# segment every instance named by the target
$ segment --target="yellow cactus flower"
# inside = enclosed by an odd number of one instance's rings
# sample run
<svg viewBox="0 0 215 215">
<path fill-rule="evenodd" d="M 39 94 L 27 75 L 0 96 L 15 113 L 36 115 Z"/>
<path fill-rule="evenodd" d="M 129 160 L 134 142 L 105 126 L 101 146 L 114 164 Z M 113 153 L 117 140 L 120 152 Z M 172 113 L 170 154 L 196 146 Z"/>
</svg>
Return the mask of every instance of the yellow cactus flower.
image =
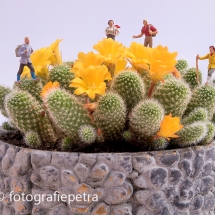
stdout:
<svg viewBox="0 0 215 215">
<path fill-rule="evenodd" d="M 169 140 L 170 140 L 170 136 L 172 138 L 176 138 L 180 136 L 174 134 L 183 128 L 183 125 L 180 125 L 180 118 L 178 117 L 172 117 L 171 112 L 169 115 L 165 116 L 162 122 L 161 123 L 160 129 L 158 133 L 157 134 L 158 136 L 163 137 Z"/>
<path fill-rule="evenodd" d="M 53 55 L 53 53 L 51 49 L 49 48 L 42 48 L 33 52 L 30 58 L 34 67 L 36 76 L 42 77 L 43 78 L 47 78 L 49 73 L 47 66 L 51 64 L 50 57 L 54 56 Z M 27 77 L 31 78 L 30 71 L 26 66 L 22 74 L 22 77 L 28 76 Z"/>
<path fill-rule="evenodd" d="M 163 77 L 168 74 L 173 72 L 175 67 L 176 62 L 177 62 L 176 58 L 177 56 L 177 52 L 170 53 L 167 47 L 162 47 L 164 46 L 159 45 L 152 51 L 150 61 L 150 69 L 149 71 L 152 82 L 157 83 L 158 81 L 162 81 L 164 80 Z"/>
<path fill-rule="evenodd" d="M 103 58 L 105 63 L 108 64 L 115 64 L 120 57 L 123 56 L 125 50 L 125 46 L 124 48 L 123 44 L 119 43 L 118 42 L 113 40 L 110 38 L 104 38 L 103 40 L 98 42 L 97 44 L 93 46 L 94 49 L 98 51 Z"/>
<path fill-rule="evenodd" d="M 114 73 L 115 75 L 121 72 L 122 70 L 123 72 L 126 68 L 127 62 L 124 58 L 122 58 L 118 60 L 115 65 L 115 69 Z"/>
<path fill-rule="evenodd" d="M 85 69 L 92 65 L 95 66 L 101 65 L 103 61 L 103 57 L 102 56 L 98 54 L 94 54 L 93 52 L 89 52 L 86 54 L 82 52 L 81 51 L 78 55 L 78 59 L 74 62 L 73 67 L 71 70 L 72 73 L 73 71 L 76 75 L 76 77 L 79 77 L 79 73 L 78 72 L 79 68 L 83 68 Z"/>
<path fill-rule="evenodd" d="M 53 84 L 50 80 L 44 87 L 41 93 L 42 98 L 46 97 L 47 93 L 49 93 L 51 90 L 60 88 L 60 86 L 59 82 L 53 82 Z"/>
<path fill-rule="evenodd" d="M 90 66 L 86 69 L 82 68 L 79 69 L 79 75 L 81 76 L 74 78 L 71 82 L 70 87 L 74 87 L 77 88 L 74 93 L 77 95 L 80 95 L 85 93 L 92 99 L 94 99 L 96 95 L 96 94 L 103 95 L 105 94 L 106 84 L 104 81 L 108 79 L 110 79 L 110 75 L 106 66 L 102 65 L 103 66 Z"/>
<path fill-rule="evenodd" d="M 62 61 L 62 57 L 59 51 L 59 44 L 62 40 L 63 39 L 58 40 L 58 39 L 48 47 L 52 50 L 52 51 L 54 54 L 54 55 L 50 57 L 51 65 L 61 64 L 63 63 Z"/>
<path fill-rule="evenodd" d="M 150 56 L 153 50 L 152 48 L 146 47 L 141 44 L 134 42 L 133 41 L 128 49 L 127 49 L 125 53 L 125 57 L 131 64 L 133 68 L 137 70 L 142 69 L 149 70 Z"/>
</svg>

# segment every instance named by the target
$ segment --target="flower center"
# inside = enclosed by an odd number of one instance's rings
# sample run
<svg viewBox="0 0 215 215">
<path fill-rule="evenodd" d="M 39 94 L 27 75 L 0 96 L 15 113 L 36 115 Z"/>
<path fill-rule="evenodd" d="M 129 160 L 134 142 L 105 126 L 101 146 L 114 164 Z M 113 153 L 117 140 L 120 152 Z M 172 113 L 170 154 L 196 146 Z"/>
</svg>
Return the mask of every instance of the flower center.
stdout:
<svg viewBox="0 0 215 215">
<path fill-rule="evenodd" d="M 90 89 L 95 90 L 97 87 L 95 82 L 91 83 L 88 83 L 88 89 Z"/>
</svg>

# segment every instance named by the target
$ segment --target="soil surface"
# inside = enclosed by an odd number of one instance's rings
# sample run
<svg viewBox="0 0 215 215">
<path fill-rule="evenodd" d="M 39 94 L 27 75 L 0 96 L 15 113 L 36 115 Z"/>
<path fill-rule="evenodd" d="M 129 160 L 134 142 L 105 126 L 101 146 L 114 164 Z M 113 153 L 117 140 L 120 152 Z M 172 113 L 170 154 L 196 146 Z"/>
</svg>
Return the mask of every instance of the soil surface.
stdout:
<svg viewBox="0 0 215 215">
<path fill-rule="evenodd" d="M 139 145 L 132 143 L 127 142 L 124 140 L 119 140 L 115 141 L 111 141 L 98 143 L 94 143 L 89 145 L 85 145 L 81 144 L 72 145 L 68 152 L 73 152 L 92 153 L 112 153 L 110 152 L 116 153 L 133 152 L 148 151 L 145 145 L 143 144 Z M 12 131 L 8 131 L 4 130 L 0 127 L 0 140 L 7 143 L 20 147 L 28 148 L 32 148 L 25 143 L 23 134 L 20 131 L 16 130 Z M 48 146 L 44 143 L 40 146 L 39 150 L 56 151 L 62 151 L 61 149 L 61 145 L 60 141 L 58 141 L 52 146 Z M 168 147 L 166 150 L 173 149 L 169 147 Z"/>
</svg>

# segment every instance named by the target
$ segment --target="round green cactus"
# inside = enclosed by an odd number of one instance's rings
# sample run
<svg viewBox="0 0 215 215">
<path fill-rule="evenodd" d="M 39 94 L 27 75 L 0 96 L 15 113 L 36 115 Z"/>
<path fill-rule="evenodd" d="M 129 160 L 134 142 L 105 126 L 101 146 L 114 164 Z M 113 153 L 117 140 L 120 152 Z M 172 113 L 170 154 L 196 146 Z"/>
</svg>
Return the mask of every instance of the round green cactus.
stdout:
<svg viewBox="0 0 215 215">
<path fill-rule="evenodd" d="M 8 121 L 2 123 L 2 128 L 9 131 L 16 130 L 16 129 L 12 124 L 11 126 L 11 122 L 10 124 Z"/>
<path fill-rule="evenodd" d="M 199 107 L 201 107 L 207 110 L 208 116 L 208 118 L 210 121 L 213 116 L 215 108 L 215 88 L 211 86 L 207 85 L 200 87 L 195 90 L 192 95 L 192 97 L 190 101 L 184 114 L 184 116 L 186 116 L 196 108 Z"/>
<path fill-rule="evenodd" d="M 124 140 L 126 141 L 130 141 L 131 140 L 133 135 L 132 134 L 130 131 L 124 131 L 122 135 Z"/>
<path fill-rule="evenodd" d="M 90 144 L 94 142 L 95 142 L 97 135 L 96 130 L 93 126 L 89 125 L 82 125 L 79 130 L 79 139 L 86 144 Z"/>
<path fill-rule="evenodd" d="M 114 93 L 106 93 L 99 101 L 98 106 L 95 112 L 94 113 L 94 121 L 97 127 L 97 128 L 101 129 L 101 132 L 105 140 L 111 140 L 119 138 L 125 126 L 126 118 L 126 108 L 124 102 L 120 96 Z"/>
<path fill-rule="evenodd" d="M 161 105 L 156 101 L 152 99 L 150 100 L 142 101 L 132 110 L 130 120 L 130 127 L 133 131 L 141 136 L 151 136 L 157 133 L 160 127 L 161 122 L 164 116 L 164 111 Z"/>
<path fill-rule="evenodd" d="M 150 148 L 153 150 L 163 150 L 167 147 L 168 143 L 168 141 L 164 138 L 160 138 L 153 140 L 150 144 Z"/>
<path fill-rule="evenodd" d="M 196 145 L 197 144 L 204 139 L 207 133 L 207 127 L 205 122 L 195 122 L 195 123 L 185 126 L 178 132 L 177 131 L 177 135 L 180 137 L 171 140 L 171 143 L 178 146 L 183 147 L 187 147 L 192 145 Z"/>
<path fill-rule="evenodd" d="M 68 86 L 71 84 L 71 79 L 72 81 L 75 77 L 75 74 L 69 70 L 71 70 L 71 69 L 68 65 L 64 64 L 60 65 L 58 65 L 53 67 L 53 68 L 50 72 L 50 73 L 49 77 L 50 81 L 55 82 L 55 81 L 59 82 L 61 87 L 67 90 L 73 94 L 73 93 L 75 89 Z"/>
<path fill-rule="evenodd" d="M 0 85 L 0 110 L 2 114 L 6 117 L 8 117 L 6 112 L 5 109 L 5 105 L 4 100 L 5 102 L 5 98 L 11 91 L 11 89 L 7 87 L 3 86 Z"/>
<path fill-rule="evenodd" d="M 185 110 L 188 103 L 190 99 L 191 93 L 189 88 L 187 84 L 179 80 L 173 79 L 168 79 L 170 80 L 165 80 L 165 82 L 164 83 L 160 83 L 155 89 L 153 93 L 153 97 L 158 100 L 165 110 L 165 114 L 173 113 L 171 114 L 174 116 L 182 116 L 182 115 Z"/>
<path fill-rule="evenodd" d="M 130 109 L 131 109 L 139 103 L 145 96 L 145 90 L 143 82 L 141 78 L 138 74 L 138 73 L 130 71 L 125 71 L 120 73 L 114 78 L 114 79 L 112 82 L 111 89 L 115 92 L 121 96 L 124 101 L 127 108 Z"/>
<path fill-rule="evenodd" d="M 179 59 L 176 64 L 175 66 L 176 68 L 179 72 L 183 71 L 188 68 L 188 62 L 184 59 Z"/>
<path fill-rule="evenodd" d="M 197 83 L 196 70 L 196 68 L 191 68 L 189 69 L 183 73 L 182 77 L 186 83 L 188 83 L 190 87 L 192 90 L 198 86 L 202 83 L 202 74 L 200 70 L 198 70 L 198 79 L 199 83 Z"/>
<path fill-rule="evenodd" d="M 207 133 L 203 140 L 200 140 L 202 141 L 198 144 L 201 145 L 205 145 L 209 143 L 211 142 L 209 141 L 212 141 L 215 135 L 215 124 L 211 122 L 206 122 L 207 129 Z"/>
<path fill-rule="evenodd" d="M 191 124 L 198 121 L 207 121 L 208 118 L 208 114 L 206 109 L 202 108 L 197 108 L 195 109 L 186 117 L 182 119 L 182 124 L 185 125 Z"/>
<path fill-rule="evenodd" d="M 36 132 L 30 131 L 28 132 L 26 132 L 25 135 L 24 139 L 25 143 L 31 147 L 32 148 L 37 148 L 41 145 L 41 141 L 39 136 Z"/>
<path fill-rule="evenodd" d="M 29 93 L 34 97 L 41 103 L 42 103 L 42 100 L 40 94 L 43 88 L 43 84 L 40 81 L 31 79 L 24 78 L 23 80 L 22 78 L 18 84 L 16 84 L 15 88 L 16 90 L 20 90 L 25 91 Z"/>
<path fill-rule="evenodd" d="M 67 136 L 71 138 L 74 142 L 78 141 L 78 131 L 81 126 L 87 124 L 91 124 L 91 120 L 88 114 L 88 112 L 80 102 L 74 97 L 76 96 L 71 95 L 66 91 L 62 89 L 55 89 L 50 91 L 49 91 L 43 99 L 44 99 L 44 103 L 46 104 L 47 111 L 50 117 L 56 128 L 58 128 L 60 132 L 64 133 Z"/>
<path fill-rule="evenodd" d="M 53 129 L 48 118 L 47 117 L 44 113 L 45 113 L 38 101 L 32 96 L 28 93 L 23 91 L 14 91 L 7 96 L 5 103 L 5 107 L 8 115 L 11 120 L 11 121 L 18 129 L 24 133 L 28 132 L 29 131 L 33 131 L 39 134 L 41 138 L 42 141 L 49 143 L 54 143 L 56 140 L 55 134 Z"/>
</svg>

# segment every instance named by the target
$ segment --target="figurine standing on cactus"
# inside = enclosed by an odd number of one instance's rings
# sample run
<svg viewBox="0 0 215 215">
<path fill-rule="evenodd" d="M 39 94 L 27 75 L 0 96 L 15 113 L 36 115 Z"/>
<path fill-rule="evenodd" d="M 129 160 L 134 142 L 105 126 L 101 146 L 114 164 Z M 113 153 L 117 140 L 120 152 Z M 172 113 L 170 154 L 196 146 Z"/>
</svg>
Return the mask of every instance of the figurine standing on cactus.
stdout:
<svg viewBox="0 0 215 215">
<path fill-rule="evenodd" d="M 108 23 L 109 26 L 105 29 L 105 31 L 107 38 L 111 38 L 111 39 L 115 40 L 115 37 L 119 35 L 120 31 L 119 33 L 118 27 L 119 28 L 121 27 L 117 25 L 114 25 L 114 21 L 113 20 L 109 20 Z"/>
<path fill-rule="evenodd" d="M 153 38 L 151 37 L 155 37 L 158 32 L 156 28 L 152 25 L 147 23 L 149 22 L 147 21 L 149 20 L 145 19 L 143 21 L 144 26 L 142 27 L 141 32 L 139 35 L 135 36 L 133 36 L 133 40 L 135 38 L 139 38 L 143 36 L 144 35 L 145 35 L 144 46 L 148 47 L 146 46 L 148 46 L 152 48 L 153 44 Z"/>
<path fill-rule="evenodd" d="M 198 55 L 196 57 L 197 61 L 198 59 L 202 60 L 209 59 L 208 70 L 208 75 L 207 80 L 205 84 L 208 84 L 211 79 L 212 75 L 215 70 L 215 48 L 214 46 L 210 46 L 209 49 L 210 52 L 206 55 L 201 57 Z"/>
<path fill-rule="evenodd" d="M 31 76 L 35 81 L 36 79 L 34 68 L 31 61 L 30 57 L 33 52 L 33 50 L 30 44 L 29 45 L 30 41 L 29 37 L 25 37 L 24 40 L 24 44 L 19 47 L 17 55 L 19 56 L 17 57 L 21 57 L 20 62 L 19 71 L 18 69 L 17 78 L 17 82 L 21 81 L 20 80 L 20 77 L 22 73 L 25 66 L 27 66 L 30 70 Z"/>
</svg>

